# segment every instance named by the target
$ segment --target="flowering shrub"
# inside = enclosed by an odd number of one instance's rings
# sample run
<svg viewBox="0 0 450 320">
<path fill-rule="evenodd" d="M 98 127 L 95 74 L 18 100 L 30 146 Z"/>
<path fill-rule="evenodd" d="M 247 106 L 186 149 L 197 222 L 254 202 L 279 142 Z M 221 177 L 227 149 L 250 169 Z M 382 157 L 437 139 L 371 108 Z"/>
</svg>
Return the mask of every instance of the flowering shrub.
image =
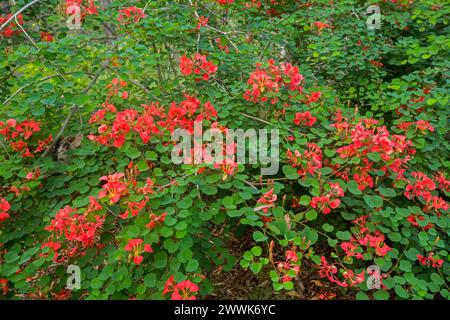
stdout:
<svg viewBox="0 0 450 320">
<path fill-rule="evenodd" d="M 0 299 L 158 299 L 191 300 L 214 296 L 218 283 L 244 283 L 233 274 L 238 270 L 263 286 L 264 298 L 350 299 L 449 299 L 449 261 L 448 90 L 446 78 L 449 24 L 444 1 L 385 1 L 378 3 L 383 16 L 381 30 L 367 30 L 365 10 L 357 1 L 325 2 L 235 0 L 173 3 L 159 1 L 64 1 L 59 7 L 80 6 L 82 31 L 67 30 L 66 20 L 71 13 L 48 4 L 39 7 L 45 14 L 26 9 L 17 19 L 27 35 L 12 21 L 0 31 L 1 78 L 0 97 Z M 194 136 L 199 126 L 226 135 L 234 129 L 278 129 L 280 170 L 273 175 L 261 175 L 262 163 L 242 163 L 234 159 L 239 141 L 252 148 L 251 138 L 239 134 L 236 142 L 221 142 L 215 151 L 224 161 L 196 161 L 198 150 L 204 160 L 212 158 L 207 141 L 194 141 L 180 165 L 172 159 L 182 154 L 172 136 L 180 129 Z M 80 267 L 80 289 L 68 289 L 68 266 Z M 10 12 L 21 9 L 17 3 Z M 9 19 L 2 15 L 0 25 Z"/>
</svg>

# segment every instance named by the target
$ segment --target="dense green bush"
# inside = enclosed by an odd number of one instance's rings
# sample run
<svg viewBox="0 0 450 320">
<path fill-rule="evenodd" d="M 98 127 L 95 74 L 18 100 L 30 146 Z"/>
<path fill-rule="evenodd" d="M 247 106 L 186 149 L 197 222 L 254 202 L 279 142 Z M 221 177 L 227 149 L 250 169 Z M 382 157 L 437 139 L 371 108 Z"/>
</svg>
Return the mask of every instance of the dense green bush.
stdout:
<svg viewBox="0 0 450 320">
<path fill-rule="evenodd" d="M 315 274 L 318 299 L 349 297 L 360 299 L 449 299 L 449 226 L 448 92 L 449 8 L 444 1 L 380 1 L 381 29 L 368 31 L 366 9 L 371 3 L 363 1 L 228 0 L 190 1 L 42 1 L 22 12 L 19 21 L 23 30 L 13 21 L 0 30 L 0 149 L 0 299 L 179 299 L 208 297 L 215 289 L 207 275 L 214 271 L 226 274 L 236 267 L 272 280 L 274 294 L 284 291 L 300 291 L 302 274 Z M 194 132 L 194 121 L 201 121 L 204 129 L 279 129 L 280 170 L 275 176 L 261 175 L 262 164 L 174 164 L 171 157 L 174 145 L 170 134 L 179 127 Z M 68 29 L 67 6 L 81 5 L 81 30 Z M 70 264 L 81 268 L 81 289 L 66 290 Z M 0 25 L 26 4 L 17 0 L 1 15 Z M 229 236 L 240 239 L 247 251 L 240 255 L 226 244 Z"/>
</svg>

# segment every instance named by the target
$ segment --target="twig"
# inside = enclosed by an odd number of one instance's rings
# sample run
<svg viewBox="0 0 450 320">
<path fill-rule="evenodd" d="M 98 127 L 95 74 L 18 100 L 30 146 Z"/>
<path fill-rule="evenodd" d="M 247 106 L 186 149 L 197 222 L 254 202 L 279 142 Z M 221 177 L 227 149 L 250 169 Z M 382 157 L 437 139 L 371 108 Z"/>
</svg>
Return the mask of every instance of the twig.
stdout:
<svg viewBox="0 0 450 320">
<path fill-rule="evenodd" d="M 41 156 L 41 158 L 45 157 L 48 153 L 60 139 L 69 123 L 74 113 L 78 110 L 78 106 L 74 104 L 73 104 L 68 115 L 64 121 L 62 126 L 59 131 L 52 143 L 47 149 Z M 97 80 L 101 73 L 107 66 L 109 64 L 109 60 L 102 66 L 104 67 L 100 68 L 91 81 L 82 91 L 81 94 L 83 95 L 87 93 L 93 86 Z"/>
<path fill-rule="evenodd" d="M 8 19 L 0 26 L 0 31 L 5 27 L 14 19 L 16 19 L 17 15 L 18 15 L 27 9 L 27 8 L 40 1 L 41 0 L 34 0 L 32 1 L 23 7 L 18 11 L 14 14 Z"/>
</svg>

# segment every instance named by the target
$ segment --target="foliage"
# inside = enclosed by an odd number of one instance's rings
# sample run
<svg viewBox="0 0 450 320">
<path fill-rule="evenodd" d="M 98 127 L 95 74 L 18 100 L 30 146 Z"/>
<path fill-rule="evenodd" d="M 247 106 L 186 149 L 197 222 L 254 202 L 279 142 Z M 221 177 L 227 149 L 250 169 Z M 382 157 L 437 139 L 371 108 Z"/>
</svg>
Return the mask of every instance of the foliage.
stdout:
<svg viewBox="0 0 450 320">
<path fill-rule="evenodd" d="M 366 25 L 366 1 L 227 0 L 191 1 L 49 1 L 38 3 L 22 13 L 20 24 L 36 43 L 31 43 L 17 24 L 1 31 L 0 142 L 0 293 L 6 299 L 192 299 L 208 296 L 214 289 L 207 276 L 212 271 L 228 272 L 236 265 L 256 274 L 270 273 L 274 292 L 300 290 L 298 283 L 307 261 L 321 280 L 321 300 L 346 295 L 362 299 L 449 299 L 449 265 L 448 92 L 449 7 L 445 1 L 381 1 L 382 29 L 369 32 Z M 280 133 L 280 171 L 274 176 L 260 176 L 261 164 L 173 164 L 171 157 L 174 146 L 170 134 L 179 127 L 193 132 L 195 119 L 206 128 L 278 129 Z M 76 2 L 82 6 L 82 30 L 68 30 L 66 7 Z M 68 291 L 66 287 L 68 265 L 81 267 L 81 290 Z M 229 234 L 248 242 L 244 256 L 237 256 L 226 246 Z M 26 1 L 16 1 L 0 21 L 24 6 Z M 367 281 L 382 281 L 378 290 L 368 289 Z"/>
</svg>

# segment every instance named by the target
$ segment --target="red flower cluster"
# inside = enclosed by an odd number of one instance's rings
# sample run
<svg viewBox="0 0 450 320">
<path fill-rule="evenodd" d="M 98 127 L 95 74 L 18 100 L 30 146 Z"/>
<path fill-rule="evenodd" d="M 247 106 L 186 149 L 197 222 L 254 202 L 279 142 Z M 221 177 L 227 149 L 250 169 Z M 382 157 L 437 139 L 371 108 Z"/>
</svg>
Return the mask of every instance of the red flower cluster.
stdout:
<svg viewBox="0 0 450 320">
<path fill-rule="evenodd" d="M 148 244 L 144 244 L 144 243 L 143 239 L 138 238 L 136 239 L 130 239 L 128 243 L 125 247 L 125 251 L 130 252 L 128 259 L 129 261 L 133 260 L 134 264 L 139 265 L 141 264 L 144 258 L 142 255 L 144 252 L 152 253 L 153 251 L 152 247 Z"/>
<path fill-rule="evenodd" d="M 200 30 L 201 28 L 202 27 L 207 26 L 209 20 L 208 18 L 203 16 L 199 16 L 198 19 L 197 30 Z"/>
<path fill-rule="evenodd" d="M 149 199 L 148 197 L 144 197 L 146 198 L 138 202 L 127 202 L 128 206 L 127 210 L 122 214 L 118 216 L 123 219 L 124 219 L 128 218 L 131 213 L 132 218 L 133 217 L 137 216 L 145 207 Z"/>
<path fill-rule="evenodd" d="M 427 231 L 435 226 L 433 224 L 429 222 L 426 226 L 422 227 L 420 226 L 418 220 L 421 221 L 425 220 L 425 218 L 423 215 L 417 214 L 411 214 L 407 219 L 410 224 L 416 227 L 421 227 L 421 228 L 423 231 Z"/>
<path fill-rule="evenodd" d="M 275 263 L 277 268 L 278 272 L 283 275 L 281 280 L 283 281 L 281 282 L 287 282 L 292 280 L 293 279 L 292 274 L 298 275 L 299 271 L 300 271 L 300 267 L 298 264 L 298 256 L 296 252 L 292 250 L 287 250 L 285 254 L 285 261 L 280 261 Z"/>
<path fill-rule="evenodd" d="M 2 295 L 4 295 L 8 294 L 9 291 L 8 280 L 4 278 L 0 278 L 0 288 L 2 291 Z"/>
<path fill-rule="evenodd" d="M 310 205 L 314 208 L 325 214 L 330 213 L 332 209 L 339 207 L 341 201 L 340 201 L 339 197 L 343 197 L 344 195 L 343 189 L 340 187 L 339 183 L 333 183 L 329 182 L 330 191 L 324 195 L 317 197 L 313 197 L 311 201 L 310 200 Z"/>
<path fill-rule="evenodd" d="M 105 104 L 108 108 L 108 103 L 112 97 L 116 96 L 120 96 L 123 100 L 128 98 L 128 92 L 126 91 L 120 91 L 127 86 L 127 82 L 124 81 L 117 78 L 113 78 L 110 84 L 109 83 L 106 87 L 108 91 L 108 95 Z M 114 106 L 109 106 L 111 110 L 111 111 L 115 110 Z"/>
<path fill-rule="evenodd" d="M 2 30 L 0 34 L 7 38 L 11 38 L 15 35 L 22 33 L 21 32 L 20 28 L 16 25 L 15 20 L 13 19 L 8 26 L 7 26 Z M 0 16 L 0 25 L 3 25 L 7 20 L 13 16 L 12 14 L 9 14 L 5 16 Z M 17 20 L 20 26 L 24 25 L 23 24 L 23 18 L 22 14 L 18 14 L 17 16 Z"/>
<path fill-rule="evenodd" d="M 322 22 L 318 21 L 315 21 L 313 24 L 313 26 L 317 29 L 319 33 L 324 29 L 326 28 L 330 28 L 331 26 L 327 23 Z"/>
<path fill-rule="evenodd" d="M 163 292 L 163 296 L 172 291 L 171 300 L 197 300 L 195 295 L 199 290 L 198 286 L 194 283 L 188 280 L 183 281 L 175 284 L 174 277 L 175 276 L 171 276 L 166 282 Z"/>
<path fill-rule="evenodd" d="M 443 259 L 439 259 L 433 258 L 433 254 L 431 251 L 427 257 L 425 257 L 421 254 L 417 254 L 417 258 L 420 263 L 424 266 L 432 267 L 434 268 L 438 268 L 442 267 L 443 263 Z"/>
<path fill-rule="evenodd" d="M 299 125 L 304 125 L 310 127 L 312 127 L 317 120 L 317 118 L 311 115 L 312 114 L 308 111 L 304 112 L 299 112 L 295 114 L 295 118 L 293 121 L 294 124 Z"/>
<path fill-rule="evenodd" d="M 357 285 L 363 282 L 365 278 L 364 276 L 365 272 L 364 270 L 358 274 L 355 274 L 354 271 L 346 269 L 342 273 L 343 278 L 343 282 L 337 278 L 337 274 L 338 268 L 333 264 L 329 265 L 324 255 L 321 258 L 321 263 L 319 267 L 319 276 L 323 278 L 325 277 L 329 279 L 329 281 L 333 282 L 342 287 L 352 287 Z"/>
<path fill-rule="evenodd" d="M 109 199 L 111 204 L 117 203 L 122 197 L 128 194 L 128 185 L 123 177 L 125 177 L 124 173 L 116 173 L 106 176 L 102 176 L 99 180 L 107 182 L 102 186 L 103 190 L 100 191 L 98 195 L 99 199 L 106 197 L 110 198 Z"/>
<path fill-rule="evenodd" d="M 416 127 L 415 131 L 419 130 L 421 132 L 419 133 L 425 134 L 427 130 L 431 132 L 434 132 L 435 129 L 434 128 L 428 121 L 423 120 L 419 120 L 415 122 L 402 122 L 397 125 L 398 128 L 406 132 L 412 125 L 415 125 Z"/>
<path fill-rule="evenodd" d="M 308 105 L 311 103 L 316 102 L 320 99 L 321 95 L 321 92 L 317 91 L 318 92 L 312 92 L 305 97 L 308 99 L 303 102 Z"/>
<path fill-rule="evenodd" d="M 48 32 L 41 32 L 40 35 L 42 41 L 47 42 L 52 42 L 54 39 L 52 35 Z"/>
<path fill-rule="evenodd" d="M 271 189 L 260 197 L 257 202 L 258 204 L 262 204 L 262 206 L 255 209 L 256 210 L 261 210 L 265 213 L 267 213 L 269 209 L 275 206 L 275 203 L 277 199 L 277 195 L 273 193 L 273 188 Z"/>
<path fill-rule="evenodd" d="M 215 42 L 220 50 L 221 50 L 226 53 L 229 53 L 229 46 L 225 44 L 222 44 L 222 40 L 221 38 L 217 38 L 216 37 Z"/>
<path fill-rule="evenodd" d="M 5 199 L 1 197 L 0 198 L 0 223 L 5 221 L 10 217 L 8 213 L 10 206 L 9 202 Z"/>
<path fill-rule="evenodd" d="M 204 119 L 210 120 L 217 117 L 217 112 L 210 102 L 208 101 L 202 105 L 200 101 L 194 97 L 186 95 L 186 100 L 177 105 L 175 102 L 171 104 L 167 113 L 164 108 L 157 103 L 147 105 L 143 105 L 144 110 L 141 113 L 134 109 L 129 109 L 119 112 L 112 105 L 108 105 L 105 109 L 100 110 L 93 114 L 89 122 L 101 124 L 98 129 L 99 136 L 92 134 L 88 136 L 89 139 L 108 146 L 111 145 L 118 148 L 124 144 L 126 135 L 133 131 L 138 134 L 144 143 L 148 143 L 151 138 L 156 135 L 163 135 L 165 130 L 172 132 L 179 127 L 187 130 L 192 134 L 195 122 Z M 104 118 L 108 115 L 108 119 Z"/>
<path fill-rule="evenodd" d="M 26 120 L 22 122 L 18 123 L 15 119 L 10 119 L 5 123 L 0 120 L 0 135 L 4 136 L 6 140 L 10 141 L 10 146 L 13 150 L 21 153 L 22 157 L 34 157 L 34 154 L 43 152 L 53 139 L 51 134 L 44 140 L 39 140 L 38 138 L 37 144 L 34 148 L 34 150 L 31 149 L 33 143 L 35 146 L 36 142 L 30 139 L 35 133 L 41 131 L 40 123 L 33 120 Z"/>
<path fill-rule="evenodd" d="M 196 76 L 195 81 L 203 80 L 208 81 L 211 75 L 217 71 L 218 67 L 211 62 L 207 61 L 206 56 L 196 53 L 193 60 L 189 58 L 184 55 L 180 58 L 180 68 L 182 75 L 187 76 L 193 74 Z"/>
<path fill-rule="evenodd" d="M 385 162 L 379 169 L 387 173 L 390 171 L 397 174 L 396 180 L 404 180 L 405 166 L 410 159 L 410 155 L 415 154 L 415 149 L 412 148 L 412 141 L 406 139 L 405 135 L 391 135 L 388 131 L 385 126 L 379 127 L 375 126 L 378 121 L 373 119 L 364 119 L 360 121 L 355 125 L 350 124 L 339 112 L 336 117 L 336 123 L 332 124 L 344 142 L 350 138 L 352 142 L 349 144 L 337 149 L 337 153 L 344 159 L 348 158 L 359 157 L 361 161 L 360 165 L 355 167 L 353 178 L 358 184 L 360 190 L 373 187 L 373 177 L 369 174 L 376 162 L 371 160 L 368 155 L 372 153 L 378 153 L 381 159 Z"/>
<path fill-rule="evenodd" d="M 342 242 L 341 247 L 345 252 L 347 257 L 355 257 L 358 259 L 364 260 L 362 248 L 359 246 L 365 246 L 366 248 L 370 248 L 374 249 L 375 254 L 379 256 L 383 256 L 387 254 L 392 248 L 388 246 L 385 242 L 385 236 L 378 230 L 373 233 L 370 232 L 366 226 L 368 216 L 362 216 L 352 222 L 359 228 L 353 234 L 349 242 Z"/>
<path fill-rule="evenodd" d="M 72 257 L 79 254 L 83 254 L 86 249 L 95 245 L 97 241 L 103 225 L 105 218 L 104 216 L 96 215 L 90 213 L 101 211 L 101 205 L 97 203 L 95 199 L 91 197 L 89 207 L 81 214 L 77 210 L 67 206 L 59 210 L 49 226 L 45 227 L 45 230 L 52 232 L 50 239 L 47 243 L 43 244 L 42 248 L 48 247 L 54 251 L 54 261 L 59 263 L 63 261 L 68 257 Z M 60 255 L 59 251 L 63 246 L 66 243 L 62 257 L 58 259 Z"/>
<path fill-rule="evenodd" d="M 411 175 L 414 179 L 414 181 L 408 181 L 408 185 L 406 186 L 404 194 L 408 199 L 412 199 L 415 197 L 420 197 L 427 203 L 423 210 L 425 212 L 435 211 L 439 217 L 441 215 L 439 210 L 447 211 L 449 207 L 448 203 L 440 197 L 432 194 L 432 191 L 436 190 L 436 183 L 425 174 L 421 172 L 412 172 Z M 444 181 L 440 180 L 440 185 L 445 184 L 445 177 Z"/>
<path fill-rule="evenodd" d="M 316 171 L 322 167 L 322 152 L 320 148 L 316 144 L 312 143 L 307 143 L 307 150 L 305 150 L 303 154 L 296 150 L 295 149 L 294 154 L 290 149 L 287 151 L 287 155 L 288 161 L 293 167 L 298 169 L 297 171 L 301 178 L 306 178 L 306 175 L 309 174 L 314 175 Z"/>
<path fill-rule="evenodd" d="M 268 61 L 268 66 L 263 69 L 260 63 L 256 64 L 256 68 L 254 72 L 251 73 L 247 83 L 252 88 L 246 90 L 243 96 L 246 100 L 254 103 L 270 101 L 273 104 L 277 103 L 278 99 L 277 94 L 282 87 L 292 92 L 289 94 L 296 94 L 304 92 L 302 86 L 304 78 L 299 72 L 299 68 L 288 63 L 281 63 L 278 67 L 273 59 Z"/>
<path fill-rule="evenodd" d="M 141 18 L 145 18 L 146 16 L 143 11 L 144 10 L 135 6 L 131 6 L 123 9 L 119 10 L 119 16 L 117 19 L 119 23 L 126 25 L 126 24 L 137 23 Z"/>
<path fill-rule="evenodd" d="M 79 7 L 81 12 L 81 18 L 85 17 L 87 15 L 98 15 L 98 13 L 97 9 L 95 5 L 95 0 L 65 0 L 65 2 L 64 13 L 68 14 L 72 14 L 74 13 L 71 9 L 70 7 L 74 5 Z"/>
<path fill-rule="evenodd" d="M 216 0 L 217 3 L 221 5 L 231 4 L 235 1 L 233 0 Z"/>
<path fill-rule="evenodd" d="M 156 226 L 162 224 L 164 221 L 167 215 L 167 213 L 165 212 L 160 215 L 159 216 L 152 213 L 149 216 L 150 221 L 146 226 L 149 230 L 153 230 Z"/>
</svg>

